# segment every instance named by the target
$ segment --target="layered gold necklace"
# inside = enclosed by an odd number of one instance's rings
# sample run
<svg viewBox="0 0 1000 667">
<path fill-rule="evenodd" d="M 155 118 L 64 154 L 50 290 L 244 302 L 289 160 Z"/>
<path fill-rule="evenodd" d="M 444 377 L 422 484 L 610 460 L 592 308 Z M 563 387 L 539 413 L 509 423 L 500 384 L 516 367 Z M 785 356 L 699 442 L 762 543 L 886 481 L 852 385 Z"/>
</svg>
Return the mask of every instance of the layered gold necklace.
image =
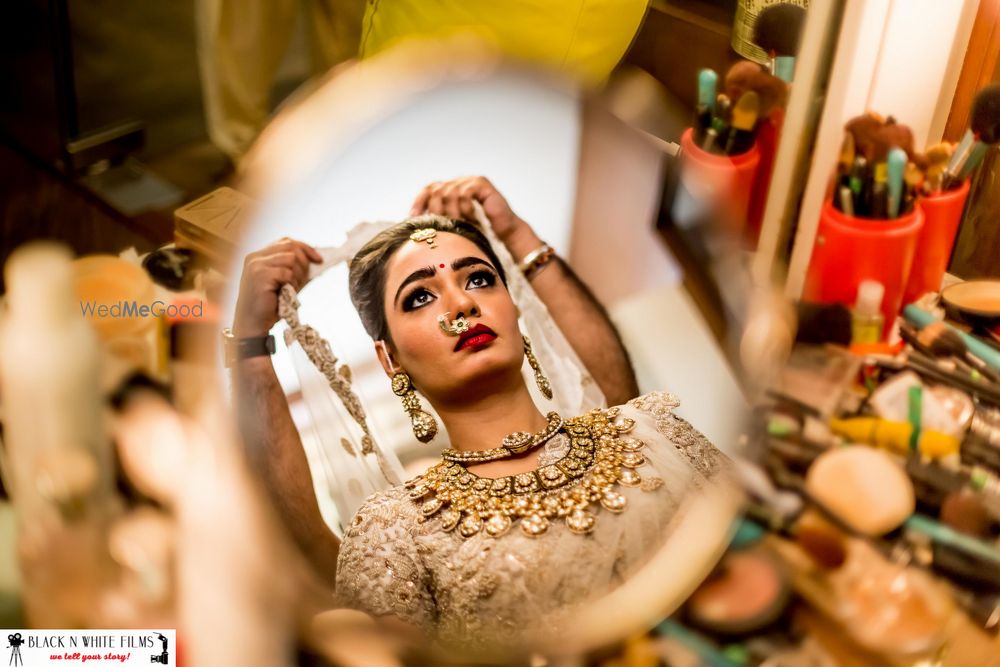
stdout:
<svg viewBox="0 0 1000 667">
<path fill-rule="evenodd" d="M 600 506 L 613 513 L 623 512 L 628 500 L 617 486 L 637 487 L 652 491 L 663 483 L 660 478 L 643 479 L 635 469 L 646 463 L 641 450 L 646 444 L 636 439 L 621 437 L 635 427 L 630 418 L 616 424 L 619 408 L 595 410 L 580 417 L 558 421 L 570 440 L 569 452 L 560 460 L 532 471 L 499 478 L 483 478 L 468 471 L 458 461 L 445 459 L 423 474 L 406 483 L 410 498 L 420 504 L 423 519 L 439 518 L 441 531 L 456 531 L 466 539 L 483 531 L 492 538 L 508 533 L 514 523 L 519 522 L 522 532 L 530 537 L 544 534 L 553 522 L 562 520 L 573 533 L 589 534 L 596 524 L 595 510 Z M 555 421 L 550 412 L 549 427 L 541 433 L 548 435 Z"/>
</svg>

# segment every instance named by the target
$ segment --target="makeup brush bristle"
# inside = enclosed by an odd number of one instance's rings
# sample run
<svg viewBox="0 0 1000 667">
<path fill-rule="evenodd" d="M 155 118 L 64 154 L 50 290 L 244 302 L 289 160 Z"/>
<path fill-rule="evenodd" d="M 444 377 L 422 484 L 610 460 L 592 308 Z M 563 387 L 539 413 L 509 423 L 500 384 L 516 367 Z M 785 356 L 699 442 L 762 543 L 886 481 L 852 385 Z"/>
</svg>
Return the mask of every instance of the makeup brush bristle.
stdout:
<svg viewBox="0 0 1000 667">
<path fill-rule="evenodd" d="M 970 115 L 970 126 L 977 135 L 980 141 L 989 144 L 994 144 L 1000 142 L 1000 84 L 992 84 L 981 89 L 974 99 Z"/>
<path fill-rule="evenodd" d="M 752 89 L 757 76 L 763 71 L 759 64 L 747 60 L 743 60 L 733 64 L 726 73 L 724 81 L 724 89 L 727 95 L 732 99 L 738 99 L 747 91 Z"/>
<path fill-rule="evenodd" d="M 739 100 L 747 91 L 753 91 L 757 93 L 760 102 L 759 117 L 766 117 L 776 108 L 785 106 L 788 95 L 788 84 L 784 81 L 761 68 L 758 64 L 748 61 L 740 61 L 731 66 L 726 75 L 724 83 L 725 92 L 732 100 Z"/>
<path fill-rule="evenodd" d="M 759 47 L 769 54 L 780 56 L 797 56 L 806 12 L 803 7 L 789 3 L 780 3 L 771 5 L 763 9 L 758 16 L 754 27 L 753 40 Z"/>
<path fill-rule="evenodd" d="M 964 357 L 967 347 L 958 333 L 943 323 L 935 322 L 924 327 L 917 336 L 917 340 L 931 351 L 934 356 L 941 357 L 955 356 Z"/>
<path fill-rule="evenodd" d="M 891 118 L 885 118 L 872 111 L 849 120 L 845 127 L 854 137 L 857 153 L 864 156 L 869 163 L 877 163 L 885 160 L 890 150 L 894 147 L 898 147 L 906 151 L 908 158 L 913 159 L 917 157 L 914 148 L 914 140 L 912 132 L 908 126 L 897 123 Z"/>
</svg>

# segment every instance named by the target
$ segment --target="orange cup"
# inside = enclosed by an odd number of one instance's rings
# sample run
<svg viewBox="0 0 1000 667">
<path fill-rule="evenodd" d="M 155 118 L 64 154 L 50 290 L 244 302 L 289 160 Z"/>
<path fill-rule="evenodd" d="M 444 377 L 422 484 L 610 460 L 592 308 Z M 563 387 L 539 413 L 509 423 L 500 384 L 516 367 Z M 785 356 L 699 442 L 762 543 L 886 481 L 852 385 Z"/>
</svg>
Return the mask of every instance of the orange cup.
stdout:
<svg viewBox="0 0 1000 667">
<path fill-rule="evenodd" d="M 803 292 L 803 300 L 818 303 L 840 303 L 852 308 L 856 301 L 858 285 L 865 280 L 876 280 L 885 287 L 881 310 L 885 319 L 883 338 L 889 331 L 903 302 L 903 291 L 907 283 L 920 232 L 924 224 L 924 214 L 920 206 L 915 206 L 912 212 L 894 219 L 868 219 L 845 215 L 828 200 L 824 205 Z"/>
<path fill-rule="evenodd" d="M 941 288 L 941 282 L 949 261 L 970 188 L 969 180 L 965 180 L 960 188 L 921 198 L 917 205 L 923 210 L 925 222 L 918 239 L 911 272 L 903 296 L 903 304 L 910 304 L 927 292 L 938 292 Z"/>
<path fill-rule="evenodd" d="M 723 224 L 741 233 L 746 226 L 750 199 L 760 160 L 760 153 L 756 143 L 747 151 L 736 156 L 717 155 L 706 152 L 694 144 L 692 128 L 688 128 L 681 137 L 680 185 L 697 207 L 720 217 Z"/>
</svg>

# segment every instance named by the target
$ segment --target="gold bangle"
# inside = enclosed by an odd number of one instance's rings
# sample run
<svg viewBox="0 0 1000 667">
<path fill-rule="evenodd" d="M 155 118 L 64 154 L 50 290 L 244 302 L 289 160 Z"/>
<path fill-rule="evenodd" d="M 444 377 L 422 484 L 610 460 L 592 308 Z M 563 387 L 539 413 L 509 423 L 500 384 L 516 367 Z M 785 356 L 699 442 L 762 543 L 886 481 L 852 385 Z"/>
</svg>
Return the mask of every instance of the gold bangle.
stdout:
<svg viewBox="0 0 1000 667">
<path fill-rule="evenodd" d="M 546 243 L 541 243 L 543 244 L 526 255 L 519 265 L 519 268 L 526 278 L 530 278 L 538 272 L 554 258 L 556 253 L 554 249 Z"/>
</svg>

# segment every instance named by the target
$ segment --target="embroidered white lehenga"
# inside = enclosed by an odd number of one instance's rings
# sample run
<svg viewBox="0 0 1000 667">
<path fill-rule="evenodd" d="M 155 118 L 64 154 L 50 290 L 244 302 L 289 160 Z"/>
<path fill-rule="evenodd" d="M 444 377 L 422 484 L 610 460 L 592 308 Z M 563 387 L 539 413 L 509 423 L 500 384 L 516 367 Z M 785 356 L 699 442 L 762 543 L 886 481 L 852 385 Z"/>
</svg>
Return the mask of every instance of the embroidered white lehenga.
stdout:
<svg viewBox="0 0 1000 667">
<path fill-rule="evenodd" d="M 678 402 L 670 394 L 650 393 L 621 406 L 616 424 L 632 420 L 635 425 L 621 437 L 641 442 L 642 464 L 633 469 L 641 479 L 636 486 L 616 485 L 626 501 L 624 510 L 616 513 L 602 507 L 594 512 L 593 529 L 587 534 L 577 534 L 563 521 L 550 521 L 544 533 L 531 537 L 515 525 L 498 537 L 491 537 L 484 528 L 465 538 L 457 527 L 445 532 L 440 512 L 425 518 L 423 497 L 414 499 L 411 490 L 421 480 L 376 494 L 358 510 L 344 537 L 338 564 L 336 586 L 339 603 L 377 616 L 391 614 L 415 624 L 440 641 L 451 644 L 489 644 L 529 638 L 533 632 L 558 632 L 559 624 L 582 604 L 610 592 L 653 555 L 684 517 L 684 503 L 707 485 L 727 482 L 728 459 L 672 410 Z M 573 454 L 566 450 L 562 461 Z"/>
</svg>

